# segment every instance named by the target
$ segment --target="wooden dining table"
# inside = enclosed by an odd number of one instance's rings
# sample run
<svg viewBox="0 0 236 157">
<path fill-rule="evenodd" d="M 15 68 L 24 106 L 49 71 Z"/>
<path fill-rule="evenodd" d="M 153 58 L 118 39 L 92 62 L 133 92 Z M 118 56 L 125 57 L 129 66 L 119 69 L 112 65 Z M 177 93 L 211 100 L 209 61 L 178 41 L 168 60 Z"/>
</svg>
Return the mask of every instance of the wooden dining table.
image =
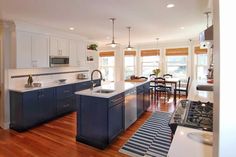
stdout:
<svg viewBox="0 0 236 157">
<path fill-rule="evenodd" d="M 178 78 L 166 78 L 165 81 L 165 83 L 170 84 L 174 84 L 174 89 L 177 89 L 177 84 L 179 83 L 180 79 Z M 150 86 L 153 87 L 155 87 L 155 81 L 156 80 L 151 80 L 150 82 Z M 175 106 L 176 104 L 176 90 L 174 90 L 174 99 L 173 100 Z M 154 85 L 152 85 L 153 83 Z"/>
</svg>

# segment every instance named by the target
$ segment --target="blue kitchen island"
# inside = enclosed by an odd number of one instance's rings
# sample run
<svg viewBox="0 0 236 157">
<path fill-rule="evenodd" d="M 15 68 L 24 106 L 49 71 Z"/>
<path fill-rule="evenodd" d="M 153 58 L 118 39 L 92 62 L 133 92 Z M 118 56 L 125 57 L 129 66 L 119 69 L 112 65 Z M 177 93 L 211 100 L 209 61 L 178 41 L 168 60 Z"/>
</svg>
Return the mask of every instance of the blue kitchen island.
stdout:
<svg viewBox="0 0 236 157">
<path fill-rule="evenodd" d="M 150 83 L 147 79 L 147 81 L 131 83 L 122 81 L 118 82 L 107 83 L 93 89 L 89 89 L 81 91 L 76 92 L 77 118 L 77 133 L 76 140 L 83 143 L 102 149 L 106 148 L 119 134 L 127 129 L 131 125 L 146 111 L 150 104 Z"/>
</svg>

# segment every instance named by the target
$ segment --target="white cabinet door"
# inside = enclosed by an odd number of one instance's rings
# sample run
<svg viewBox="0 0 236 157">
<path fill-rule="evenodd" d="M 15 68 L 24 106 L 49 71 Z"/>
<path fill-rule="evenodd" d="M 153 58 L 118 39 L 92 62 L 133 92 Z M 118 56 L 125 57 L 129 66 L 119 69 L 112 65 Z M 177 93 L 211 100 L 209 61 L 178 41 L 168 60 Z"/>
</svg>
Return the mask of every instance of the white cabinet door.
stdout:
<svg viewBox="0 0 236 157">
<path fill-rule="evenodd" d="M 32 67 L 49 67 L 49 53 L 48 55 L 49 49 L 49 37 L 45 35 L 34 34 L 33 36 L 32 34 Z"/>
<path fill-rule="evenodd" d="M 78 56 L 78 62 L 80 66 L 86 66 L 86 61 L 87 57 L 86 59 L 87 45 L 87 41 L 80 40 L 78 43 L 78 53 L 77 58 Z"/>
<path fill-rule="evenodd" d="M 69 40 L 67 39 L 56 37 L 50 37 L 50 55 L 53 56 L 69 56 Z"/>
<path fill-rule="evenodd" d="M 18 31 L 17 33 L 16 40 L 17 43 L 16 44 L 17 48 L 16 49 L 17 53 L 16 58 L 16 68 L 31 68 L 31 58 L 32 60 L 31 55 L 31 34 L 27 32 L 22 32 Z"/>
<path fill-rule="evenodd" d="M 77 41 L 73 40 L 70 40 L 69 49 L 70 55 L 69 56 L 69 60 L 70 66 L 79 66 L 78 61 L 77 54 L 78 52 Z"/>
<path fill-rule="evenodd" d="M 52 37 L 50 37 L 50 56 L 56 56 L 60 55 L 58 47 L 59 41 L 58 43 L 58 38 Z"/>
<path fill-rule="evenodd" d="M 61 56 L 69 56 L 69 40 L 67 39 L 59 38 L 58 41 L 58 48 Z"/>
</svg>

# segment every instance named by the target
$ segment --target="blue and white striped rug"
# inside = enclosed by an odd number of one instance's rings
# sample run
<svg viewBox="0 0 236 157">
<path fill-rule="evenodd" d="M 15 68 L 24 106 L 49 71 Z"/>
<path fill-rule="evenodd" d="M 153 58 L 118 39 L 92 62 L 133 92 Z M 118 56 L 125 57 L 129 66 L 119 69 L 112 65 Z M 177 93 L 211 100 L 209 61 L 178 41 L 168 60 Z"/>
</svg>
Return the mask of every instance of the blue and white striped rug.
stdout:
<svg viewBox="0 0 236 157">
<path fill-rule="evenodd" d="M 171 113 L 161 112 L 156 112 L 152 114 L 152 115 L 138 130 L 123 146 L 119 151 L 120 152 L 128 155 L 134 157 L 143 157 L 141 156 L 150 157 L 166 157 L 171 143 L 171 131 L 168 125 L 168 123 L 171 117 Z"/>
</svg>

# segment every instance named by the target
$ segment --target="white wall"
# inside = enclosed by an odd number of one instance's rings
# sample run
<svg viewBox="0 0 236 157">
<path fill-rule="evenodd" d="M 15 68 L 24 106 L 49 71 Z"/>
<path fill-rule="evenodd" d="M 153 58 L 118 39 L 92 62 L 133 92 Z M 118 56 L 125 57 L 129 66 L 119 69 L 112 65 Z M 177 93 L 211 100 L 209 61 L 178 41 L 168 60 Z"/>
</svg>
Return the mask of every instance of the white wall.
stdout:
<svg viewBox="0 0 236 157">
<path fill-rule="evenodd" d="M 236 3 L 232 1 L 218 0 L 213 1 L 214 5 L 214 61 L 214 153 L 214 157 L 220 156 L 221 157 L 236 157 L 235 145 L 236 147 L 236 126 L 235 113 L 236 109 L 235 102 L 235 92 L 236 86 L 234 77 L 236 77 L 235 70 L 236 65 L 235 58 L 235 45 L 236 23 L 232 20 L 232 16 L 236 14 L 235 4 Z"/>
</svg>

